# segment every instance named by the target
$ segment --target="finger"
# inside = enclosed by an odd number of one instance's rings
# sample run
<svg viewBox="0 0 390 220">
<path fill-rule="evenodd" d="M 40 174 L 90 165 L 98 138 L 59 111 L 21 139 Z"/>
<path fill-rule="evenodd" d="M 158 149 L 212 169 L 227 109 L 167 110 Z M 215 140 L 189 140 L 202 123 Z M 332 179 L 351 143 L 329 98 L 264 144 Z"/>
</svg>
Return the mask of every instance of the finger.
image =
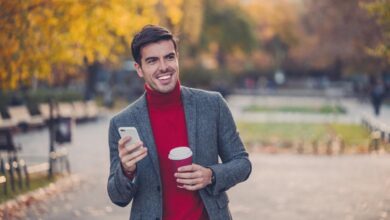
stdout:
<svg viewBox="0 0 390 220">
<path fill-rule="evenodd" d="M 126 143 L 131 140 L 131 136 L 126 136 L 122 138 L 118 141 L 118 147 L 120 148 L 124 148 Z"/>
<path fill-rule="evenodd" d="M 197 184 L 195 185 L 185 185 L 181 188 L 183 188 L 190 191 L 195 191 L 203 188 L 203 185 L 201 184 Z"/>
<path fill-rule="evenodd" d="M 187 179 L 191 179 L 201 177 L 201 173 L 196 171 L 197 172 L 179 172 L 175 173 L 175 177 L 178 178 Z"/>
<path fill-rule="evenodd" d="M 193 164 L 184 166 L 178 168 L 178 172 L 188 172 L 195 171 L 196 169 L 196 164 Z"/>
<path fill-rule="evenodd" d="M 119 149 L 119 155 L 121 158 L 138 150 L 136 149 L 139 148 L 143 146 L 143 142 L 139 141 L 141 142 L 138 142 L 134 144 Z"/>
<path fill-rule="evenodd" d="M 139 141 L 131 145 L 126 146 L 126 148 L 125 148 L 128 153 L 132 153 L 132 151 L 133 151 L 142 146 L 143 146 L 143 142 L 141 141 Z"/>
<path fill-rule="evenodd" d="M 141 160 L 147 156 L 147 152 L 145 152 L 140 155 L 132 159 L 132 160 L 125 163 L 126 167 L 130 167 L 135 165 L 136 164 Z"/>
<path fill-rule="evenodd" d="M 195 185 L 199 184 L 203 182 L 203 178 L 197 178 L 195 179 L 177 179 L 176 181 L 179 183 L 186 185 Z"/>
<path fill-rule="evenodd" d="M 145 147 L 141 147 L 140 150 L 135 151 L 129 154 L 125 154 L 121 159 L 121 160 L 123 163 L 127 163 L 127 162 L 132 160 L 142 154 L 146 152 L 147 150 L 147 148 Z"/>
</svg>

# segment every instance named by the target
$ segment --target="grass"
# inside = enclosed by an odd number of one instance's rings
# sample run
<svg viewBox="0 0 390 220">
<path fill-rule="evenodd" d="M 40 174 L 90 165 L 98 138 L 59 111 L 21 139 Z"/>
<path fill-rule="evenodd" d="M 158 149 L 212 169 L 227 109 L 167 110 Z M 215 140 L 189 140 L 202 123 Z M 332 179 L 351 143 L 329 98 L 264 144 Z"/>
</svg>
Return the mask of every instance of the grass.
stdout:
<svg viewBox="0 0 390 220">
<path fill-rule="evenodd" d="M 347 149 L 361 146 L 366 147 L 369 142 L 369 132 L 359 125 L 345 124 L 325 124 L 315 123 L 311 124 L 297 123 L 260 123 L 238 122 L 237 124 L 242 138 L 247 145 L 258 145 L 262 146 L 267 145 L 285 146 L 289 147 L 298 142 L 311 143 L 314 141 L 325 143 L 331 137 L 340 137 L 344 142 Z"/>
<path fill-rule="evenodd" d="M 309 113 L 330 114 L 344 114 L 346 113 L 345 109 L 340 106 L 327 105 L 319 106 L 321 107 L 303 106 L 282 106 L 274 107 L 266 106 L 252 105 L 244 109 L 244 111 L 255 112 L 282 112 L 303 113 Z"/>
<path fill-rule="evenodd" d="M 32 191 L 39 188 L 44 187 L 55 181 L 56 180 L 55 176 L 53 179 L 48 179 L 47 175 L 45 174 L 38 174 L 40 175 L 35 175 L 30 177 L 30 188 L 26 187 L 25 179 L 23 177 L 23 186 L 20 190 L 18 184 L 17 180 L 19 179 L 15 178 L 15 189 L 14 193 L 11 189 L 10 180 L 9 182 L 9 178 L 7 175 L 7 195 L 4 195 L 3 190 L 3 184 L 0 184 L 0 203 L 2 203 L 6 201 L 17 197 L 17 196 L 27 192 Z"/>
<path fill-rule="evenodd" d="M 370 135 L 368 131 L 361 126 L 357 125 L 345 124 L 332 124 L 331 126 L 334 131 L 340 136 L 344 139 L 347 145 L 359 145 L 368 144 Z"/>
<path fill-rule="evenodd" d="M 239 122 L 238 125 L 242 138 L 246 141 L 255 142 L 260 142 L 265 140 L 276 139 L 283 139 L 288 141 L 292 141 L 301 138 L 312 139 L 317 137 L 326 132 L 326 130 L 324 126 L 320 124 L 312 124 L 290 123 L 245 123 Z"/>
</svg>

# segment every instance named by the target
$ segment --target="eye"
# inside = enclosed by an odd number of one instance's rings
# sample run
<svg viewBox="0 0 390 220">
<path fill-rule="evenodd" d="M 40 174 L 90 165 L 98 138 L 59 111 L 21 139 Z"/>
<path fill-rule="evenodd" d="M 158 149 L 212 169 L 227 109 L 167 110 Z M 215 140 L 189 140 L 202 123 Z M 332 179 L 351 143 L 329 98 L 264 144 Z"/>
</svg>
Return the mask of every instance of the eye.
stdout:
<svg viewBox="0 0 390 220">
<path fill-rule="evenodd" d="M 149 59 L 145 62 L 148 64 L 154 64 L 156 61 L 156 59 Z"/>
<path fill-rule="evenodd" d="M 176 55 L 172 54 L 167 57 L 169 61 L 170 60 L 174 60 L 175 58 L 175 56 Z"/>
</svg>

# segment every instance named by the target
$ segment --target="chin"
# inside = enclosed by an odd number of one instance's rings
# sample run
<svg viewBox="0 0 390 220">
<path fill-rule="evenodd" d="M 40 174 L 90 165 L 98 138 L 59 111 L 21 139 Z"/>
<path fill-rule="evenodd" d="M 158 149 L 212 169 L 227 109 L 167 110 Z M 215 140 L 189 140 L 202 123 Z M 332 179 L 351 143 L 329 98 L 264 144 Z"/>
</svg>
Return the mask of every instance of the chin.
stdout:
<svg viewBox="0 0 390 220">
<path fill-rule="evenodd" d="M 176 83 L 171 83 L 173 84 L 163 85 L 165 86 L 160 86 L 158 89 L 159 92 L 163 93 L 167 93 L 172 91 L 172 89 L 173 91 L 176 85 Z"/>
</svg>

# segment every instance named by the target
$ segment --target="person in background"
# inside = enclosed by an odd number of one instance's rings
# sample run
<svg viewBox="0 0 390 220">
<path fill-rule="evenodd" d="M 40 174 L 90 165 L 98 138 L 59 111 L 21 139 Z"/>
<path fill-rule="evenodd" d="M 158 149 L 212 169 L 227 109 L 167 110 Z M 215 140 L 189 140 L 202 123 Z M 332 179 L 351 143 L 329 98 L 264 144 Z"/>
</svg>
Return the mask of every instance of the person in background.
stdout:
<svg viewBox="0 0 390 220">
<path fill-rule="evenodd" d="M 374 78 L 372 83 L 371 92 L 370 97 L 371 95 L 371 102 L 373 106 L 375 115 L 378 116 L 380 115 L 380 111 L 381 105 L 385 95 L 385 88 L 384 84 L 382 80 L 377 78 Z"/>
</svg>

